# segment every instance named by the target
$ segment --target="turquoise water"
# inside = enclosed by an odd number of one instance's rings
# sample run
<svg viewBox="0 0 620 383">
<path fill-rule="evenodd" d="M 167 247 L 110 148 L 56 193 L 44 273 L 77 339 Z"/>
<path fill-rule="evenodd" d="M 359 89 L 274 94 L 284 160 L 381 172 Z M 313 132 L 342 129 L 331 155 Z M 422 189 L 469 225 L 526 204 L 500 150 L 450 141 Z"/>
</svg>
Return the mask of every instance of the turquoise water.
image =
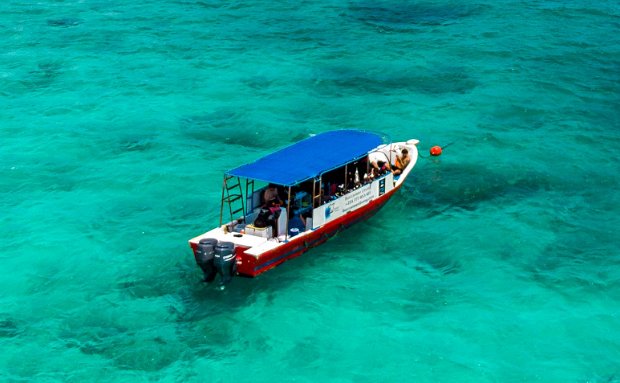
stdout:
<svg viewBox="0 0 620 383">
<path fill-rule="evenodd" d="M 443 1 L 429 2 L 391 1 L 238 2 L 149 0 L 137 3 L 114 0 L 6 1 L 0 3 L 0 350 L 0 380 L 10 382 L 162 381 L 167 382 L 620 382 L 620 214 L 618 146 L 620 142 L 620 6 L 615 1 Z M 236 279 L 223 293 L 203 284 L 186 240 L 218 224 L 221 172 L 312 134 L 338 128 L 364 128 L 383 132 L 398 140 L 418 137 L 423 155 L 404 187 L 377 215 L 318 248 L 255 279 Z M 429 158 L 428 149 L 435 144 L 446 147 L 441 157 Z"/>
</svg>

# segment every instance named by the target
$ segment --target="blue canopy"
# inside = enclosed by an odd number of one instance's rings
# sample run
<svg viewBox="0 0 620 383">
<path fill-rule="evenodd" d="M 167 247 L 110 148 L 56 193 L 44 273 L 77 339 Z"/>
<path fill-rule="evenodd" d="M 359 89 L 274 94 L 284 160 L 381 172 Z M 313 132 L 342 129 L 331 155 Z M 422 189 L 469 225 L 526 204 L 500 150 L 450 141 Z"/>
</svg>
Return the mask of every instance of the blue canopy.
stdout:
<svg viewBox="0 0 620 383">
<path fill-rule="evenodd" d="M 322 133 L 303 140 L 259 159 L 255 162 L 240 166 L 227 172 L 227 175 L 253 179 L 285 186 L 291 186 L 315 177 L 325 172 L 339 167 L 365 156 L 369 151 L 383 143 L 381 137 L 375 133 L 353 130 L 339 130 Z"/>
</svg>

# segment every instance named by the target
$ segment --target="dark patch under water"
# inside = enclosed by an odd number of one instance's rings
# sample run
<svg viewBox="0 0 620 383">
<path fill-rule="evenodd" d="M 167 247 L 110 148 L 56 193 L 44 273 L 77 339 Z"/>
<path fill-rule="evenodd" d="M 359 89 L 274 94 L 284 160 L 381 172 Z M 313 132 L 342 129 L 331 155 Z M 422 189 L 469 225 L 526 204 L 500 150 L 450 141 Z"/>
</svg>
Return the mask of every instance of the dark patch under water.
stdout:
<svg viewBox="0 0 620 383">
<path fill-rule="evenodd" d="M 579 180 L 564 180 L 559 177 L 517 168 L 500 170 L 485 168 L 478 164 L 442 164 L 438 162 L 428 167 L 420 168 L 417 174 L 419 180 L 416 184 L 409 183 L 402 186 L 406 192 L 400 194 L 412 211 L 418 211 L 430 218 L 455 210 L 473 211 L 484 205 L 510 206 L 506 201 L 513 203 L 522 199 L 537 198 L 552 206 L 556 206 L 556 210 L 542 218 L 540 225 L 553 227 L 553 240 L 540 251 L 532 251 L 531 247 L 515 247 L 507 250 L 503 260 L 523 270 L 538 283 L 561 294 L 571 294 L 574 289 L 587 290 L 594 292 L 604 289 L 620 289 L 620 283 L 614 271 L 618 265 L 609 266 L 613 259 L 602 244 L 618 243 L 613 228 L 618 226 L 618 218 L 613 215 L 611 206 L 603 201 L 610 200 L 601 196 L 590 195 L 581 189 Z M 416 269 L 425 274 L 458 272 L 459 266 L 448 259 L 430 258 L 422 259 Z M 532 220 L 532 224 L 536 225 L 538 220 Z"/>
<path fill-rule="evenodd" d="M 13 319 L 2 319 L 0 322 L 0 338 L 9 338 L 18 336 L 21 332 L 21 330 Z"/>
<path fill-rule="evenodd" d="M 190 137 L 200 142 L 207 142 L 215 145 L 220 144 L 230 144 L 253 148 L 259 147 L 268 148 L 273 148 L 273 137 L 270 133 L 271 127 L 262 122 L 251 119 L 241 110 L 225 109 L 221 109 L 213 112 L 200 115 L 189 116 L 181 119 L 180 124 L 181 131 Z M 287 137 L 283 131 L 282 137 Z"/>
<path fill-rule="evenodd" d="M 429 169 L 425 168 L 417 174 L 421 181 L 413 186 L 409 184 L 404 185 L 405 190 L 411 187 L 416 195 L 408 203 L 418 207 L 422 206 L 430 217 L 452 208 L 458 208 L 466 210 L 473 210 L 481 203 L 509 196 L 513 198 L 523 197 L 537 192 L 551 189 L 553 186 L 549 178 L 541 174 L 529 171 L 498 172 L 486 169 L 478 163 L 473 165 L 461 164 L 446 164 Z"/>
<path fill-rule="evenodd" d="M 128 137 L 121 140 L 118 145 L 118 149 L 122 152 L 128 152 L 137 151 L 141 152 L 146 151 L 152 149 L 154 145 L 153 138 L 150 136 L 140 136 L 135 137 Z"/>
<path fill-rule="evenodd" d="M 349 9 L 354 18 L 366 24 L 378 27 L 384 30 L 403 31 L 409 31 L 417 27 L 444 25 L 455 23 L 460 19 L 478 14 L 482 11 L 481 6 L 477 5 L 453 4 L 455 3 L 441 4 L 427 2 L 401 1 L 364 1 L 356 2 L 349 6 Z"/>
<path fill-rule="evenodd" d="M 55 27 L 61 27 L 65 28 L 77 26 L 83 23 L 83 20 L 76 18 L 61 18 L 59 19 L 49 19 L 47 22 L 48 25 Z"/>
<path fill-rule="evenodd" d="M 414 268 L 419 271 L 430 276 L 455 274 L 459 272 L 461 268 L 458 260 L 450 256 L 443 254 L 444 255 L 433 254 L 428 256 L 418 255 L 416 259 L 418 263 Z"/>
<path fill-rule="evenodd" d="M 77 348 L 85 355 L 96 355 L 110 360 L 119 368 L 128 370 L 157 371 L 177 361 L 185 346 L 182 342 L 170 341 L 161 336 L 125 331 L 118 331 L 114 328 L 106 329 L 98 329 L 86 328 L 75 334 L 68 334 L 64 344 L 68 348 Z"/>
<path fill-rule="evenodd" d="M 478 83 L 463 68 L 444 68 L 432 69 L 420 68 L 412 69 L 392 68 L 388 66 L 374 71 L 378 74 L 370 74 L 353 67 L 336 67 L 326 68 L 318 73 L 313 81 L 313 85 L 320 91 L 327 91 L 331 93 L 352 92 L 364 94 L 389 94 L 403 91 L 429 95 L 456 94 L 465 94 L 477 87 Z"/>
<path fill-rule="evenodd" d="M 263 76 L 252 76 L 240 80 L 249 87 L 256 90 L 264 90 L 268 89 L 275 83 L 275 79 Z"/>
<path fill-rule="evenodd" d="M 32 89 L 37 89 L 46 88 L 54 84 L 58 78 L 62 73 L 62 64 L 58 62 L 41 62 L 33 69 L 28 72 L 25 77 L 21 80 L 24 85 Z"/>
<path fill-rule="evenodd" d="M 616 243 L 616 249 L 620 250 L 614 229 L 618 224 L 618 220 L 613 217 L 605 217 L 605 213 L 597 213 L 596 200 L 572 208 L 564 217 L 553 220 L 555 239 L 538 254 L 526 256 L 525 260 L 514 259 L 510 260 L 517 264 L 532 275 L 533 279 L 547 288 L 552 289 L 562 294 L 567 293 L 567 288 L 587 290 L 594 292 L 605 290 L 620 290 L 620 280 L 616 272 L 620 264 L 610 255 L 613 253 L 600 244 L 609 244 Z"/>
</svg>

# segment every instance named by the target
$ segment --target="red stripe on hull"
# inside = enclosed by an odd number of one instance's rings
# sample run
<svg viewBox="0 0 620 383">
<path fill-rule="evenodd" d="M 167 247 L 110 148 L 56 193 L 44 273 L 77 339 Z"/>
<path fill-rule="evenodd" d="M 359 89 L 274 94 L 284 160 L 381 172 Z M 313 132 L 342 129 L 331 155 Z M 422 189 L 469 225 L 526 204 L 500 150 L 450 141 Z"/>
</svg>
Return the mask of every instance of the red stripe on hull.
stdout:
<svg viewBox="0 0 620 383">
<path fill-rule="evenodd" d="M 377 212 L 391 197 L 398 190 L 399 186 L 361 208 L 323 225 L 317 229 L 306 235 L 297 237 L 277 248 L 262 254 L 257 258 L 246 253 L 244 248 L 243 252 L 237 253 L 238 267 L 238 273 L 243 276 L 254 277 L 260 274 L 304 253 L 310 249 L 323 243 L 337 233 L 360 221 L 368 218 Z"/>
</svg>

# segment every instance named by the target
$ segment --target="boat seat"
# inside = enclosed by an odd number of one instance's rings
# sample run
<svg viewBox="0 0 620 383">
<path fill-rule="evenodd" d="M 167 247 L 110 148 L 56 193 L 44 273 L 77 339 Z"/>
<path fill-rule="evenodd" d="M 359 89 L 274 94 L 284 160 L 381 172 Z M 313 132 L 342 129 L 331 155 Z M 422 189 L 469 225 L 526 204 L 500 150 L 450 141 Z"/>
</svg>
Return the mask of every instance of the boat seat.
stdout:
<svg viewBox="0 0 620 383">
<path fill-rule="evenodd" d="M 257 212 L 261 209 L 257 207 L 256 212 L 246 215 L 246 222 L 252 222 L 246 226 L 246 233 L 255 235 L 264 236 L 263 232 L 265 228 L 258 228 L 253 225 L 254 221 L 258 215 Z M 282 235 L 286 233 L 287 208 L 281 207 L 281 211 L 277 221 L 277 229 L 278 231 L 277 236 Z M 271 226 L 269 226 L 269 235 L 271 235 L 273 230 Z M 265 238 L 270 238 L 269 236 Z"/>
<path fill-rule="evenodd" d="M 272 228 L 273 227 L 269 226 L 262 228 L 258 228 L 251 224 L 245 226 L 245 234 L 257 236 L 265 238 L 271 238 L 272 236 Z"/>
</svg>

